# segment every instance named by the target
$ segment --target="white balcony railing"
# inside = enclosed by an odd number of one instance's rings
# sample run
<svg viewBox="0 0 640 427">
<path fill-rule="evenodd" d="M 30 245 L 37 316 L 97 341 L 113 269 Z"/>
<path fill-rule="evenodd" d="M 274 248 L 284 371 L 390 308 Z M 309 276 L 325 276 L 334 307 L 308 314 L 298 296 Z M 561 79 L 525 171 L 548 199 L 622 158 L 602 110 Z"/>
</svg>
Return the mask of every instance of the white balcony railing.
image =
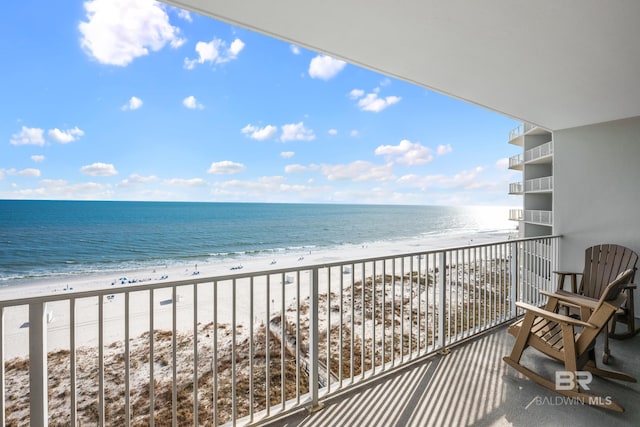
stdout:
<svg viewBox="0 0 640 427">
<path fill-rule="evenodd" d="M 531 223 L 543 225 L 549 225 L 549 226 L 553 224 L 552 217 L 552 211 L 544 210 L 524 210 L 524 221 Z"/>
<path fill-rule="evenodd" d="M 510 240 L 496 243 L 291 268 L 167 282 L 116 286 L 102 290 L 61 292 L 45 296 L 0 301 L 0 388 L 0 424 L 26 423 L 32 426 L 46 426 L 49 419 L 60 425 L 122 425 L 187 424 L 191 425 L 250 424 L 305 406 L 318 407 L 320 399 L 432 353 L 516 317 L 516 300 L 540 305 L 544 300 L 539 290 L 553 290 L 552 270 L 556 269 L 559 237 Z M 29 343 L 29 357 L 5 359 L 8 340 Z M 23 312 L 28 326 L 7 330 L 8 319 Z M 65 349 L 48 349 L 47 338 L 55 335 L 68 343 Z M 81 342 L 82 335 L 91 339 Z"/>
<path fill-rule="evenodd" d="M 511 130 L 509 134 L 509 141 L 512 141 L 525 133 L 524 130 L 524 124 L 520 124 L 519 126 Z"/>
<path fill-rule="evenodd" d="M 524 154 L 524 163 L 529 162 L 537 160 L 551 156 L 553 153 L 553 141 L 551 141 L 546 143 L 528 150 Z"/>
<path fill-rule="evenodd" d="M 521 221 L 524 220 L 523 210 L 521 209 L 510 209 L 509 212 L 509 220 L 517 221 Z"/>
<path fill-rule="evenodd" d="M 522 123 L 517 127 L 511 130 L 509 134 L 509 141 L 512 141 L 522 135 L 523 135 L 536 128 L 538 126 L 527 123 Z"/>
<path fill-rule="evenodd" d="M 521 168 L 524 163 L 524 157 L 522 153 L 520 153 L 520 154 L 512 156 L 509 159 L 509 168 L 512 169 L 516 169 Z"/>
<path fill-rule="evenodd" d="M 524 189 L 524 186 L 522 182 L 518 182 L 514 183 L 510 183 L 509 186 L 509 194 L 522 194 Z"/>
<path fill-rule="evenodd" d="M 524 186 L 524 192 L 548 192 L 553 190 L 553 179 L 552 175 L 547 177 L 543 177 L 529 180 L 525 181 Z"/>
</svg>

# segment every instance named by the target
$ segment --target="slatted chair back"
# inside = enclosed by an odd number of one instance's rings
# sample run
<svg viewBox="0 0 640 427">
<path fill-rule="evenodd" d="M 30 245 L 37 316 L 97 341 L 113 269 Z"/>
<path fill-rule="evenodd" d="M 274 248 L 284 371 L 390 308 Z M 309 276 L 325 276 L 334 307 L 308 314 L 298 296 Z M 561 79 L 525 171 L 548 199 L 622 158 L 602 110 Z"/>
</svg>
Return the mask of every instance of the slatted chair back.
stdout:
<svg viewBox="0 0 640 427">
<path fill-rule="evenodd" d="M 598 301 L 597 305 L 593 311 L 587 322 L 598 327 L 596 328 L 585 328 L 580 335 L 576 345 L 578 355 L 582 354 L 593 342 L 600 331 L 606 327 L 607 323 L 623 303 L 625 298 L 622 291 L 626 285 L 630 284 L 635 272 L 633 269 L 627 269 L 617 275 L 615 279 L 605 287 Z"/>
<path fill-rule="evenodd" d="M 586 249 L 585 254 L 585 258 L 584 269 L 578 293 L 595 299 L 599 299 L 608 285 L 622 272 L 628 269 L 635 271 L 638 256 L 635 252 L 628 248 L 620 245 L 610 244 L 600 244 Z M 630 282 L 634 281 L 632 275 Z"/>
</svg>

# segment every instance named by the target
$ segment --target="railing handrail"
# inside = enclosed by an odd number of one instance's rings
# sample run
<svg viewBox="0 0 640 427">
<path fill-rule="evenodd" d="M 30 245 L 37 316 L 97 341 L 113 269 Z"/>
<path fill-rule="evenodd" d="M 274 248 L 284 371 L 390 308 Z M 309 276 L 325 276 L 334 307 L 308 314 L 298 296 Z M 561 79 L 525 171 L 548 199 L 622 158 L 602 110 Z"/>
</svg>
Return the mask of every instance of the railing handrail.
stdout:
<svg viewBox="0 0 640 427">
<path fill-rule="evenodd" d="M 437 253 L 479 248 L 494 244 L 530 241 L 538 239 L 540 237 L 530 237 L 526 238 L 517 238 L 489 243 L 471 244 L 459 246 L 450 246 L 442 248 L 408 252 L 382 256 L 348 259 L 327 263 L 320 263 L 262 270 L 254 270 L 222 275 L 202 276 L 172 281 L 166 280 L 149 283 L 137 283 L 129 284 L 125 287 L 107 287 L 81 291 L 66 291 L 69 293 L 60 293 L 5 299 L 0 299 L 0 306 L 5 307 L 35 303 L 62 301 L 72 299 L 77 299 L 150 290 L 175 287 L 205 283 L 233 281 L 258 276 L 274 275 L 325 268 L 333 268 L 349 264 L 358 264 L 389 260 L 405 257 L 414 257 L 420 255 L 432 255 Z M 547 238 L 561 238 L 561 234 L 543 237 Z M 511 209 L 516 212 L 523 209 Z"/>
<path fill-rule="evenodd" d="M 526 180 L 524 183 L 524 188 L 526 192 L 543 191 L 549 191 L 553 189 L 553 176 L 548 176 L 532 179 Z"/>
<path fill-rule="evenodd" d="M 525 157 L 524 161 L 527 162 L 553 155 L 553 140 L 550 141 L 525 151 Z"/>
<path fill-rule="evenodd" d="M 141 337 L 148 331 L 148 336 L 143 339 L 149 347 L 149 357 L 142 365 L 149 363 L 149 394 L 154 396 L 154 364 L 161 355 L 154 356 L 155 337 L 170 321 L 173 378 L 171 382 L 173 403 L 169 403 L 175 423 L 178 402 L 177 358 L 177 307 L 185 296 L 193 296 L 180 310 L 191 309 L 191 317 L 187 316 L 188 337 L 201 335 L 199 309 L 206 309 L 213 317 L 211 363 L 205 361 L 209 367 L 221 367 L 217 354 L 220 327 L 233 332 L 231 347 L 221 346 L 222 354 L 237 355 L 236 331 L 248 323 L 250 346 L 244 356 L 232 357 L 232 367 L 223 369 L 233 385 L 241 375 L 249 376 L 249 393 L 252 399 L 257 388 L 266 386 L 265 411 L 250 412 L 247 419 L 236 414 L 238 388 L 229 392 L 233 401 L 230 417 L 234 425 L 241 419 L 249 423 L 307 405 L 319 408 L 319 398 L 370 379 L 451 346 L 514 318 L 517 314 L 516 300 L 540 305 L 544 297 L 539 290 L 550 290 L 554 285 L 551 272 L 557 265 L 559 235 L 538 237 L 520 237 L 486 243 L 458 244 L 435 249 L 416 250 L 403 253 L 310 264 L 163 281 L 9 299 L 0 301 L 0 313 L 10 306 L 27 306 L 30 326 L 27 331 L 30 351 L 29 363 L 43 368 L 29 370 L 31 425 L 44 426 L 47 421 L 47 382 L 50 375 L 47 365 L 47 303 L 68 300 L 69 322 L 53 329 L 69 332 L 71 396 L 77 396 L 76 370 L 80 363 L 76 358 L 76 302 L 97 297 L 97 333 L 91 331 L 91 339 L 97 339 L 99 366 L 98 425 L 115 416 L 107 407 L 106 389 L 113 391 L 114 383 L 104 375 L 107 341 L 105 309 L 106 296 L 124 294 L 125 387 L 128 391 L 136 377 L 129 372 L 130 334 Z M 280 336 L 280 352 L 271 356 L 275 365 L 280 364 L 280 400 L 269 400 L 271 341 Z M 207 368 L 197 367 L 200 356 L 199 339 L 194 339 L 192 345 L 193 370 L 183 384 L 196 384 Z M 246 360 L 252 368 L 257 361 L 263 360 L 266 383 L 253 384 L 253 370 L 237 373 L 236 364 Z M 295 378 L 285 379 L 286 342 L 295 339 L 296 363 Z M 154 299 L 155 291 L 171 291 L 169 316 L 155 318 L 164 302 Z M 255 358 L 254 331 L 263 321 L 263 355 Z M 148 327 L 131 322 L 130 317 L 142 313 L 149 316 Z M 219 397 L 216 369 L 212 381 L 215 416 Z M 236 289 L 246 289 L 250 286 L 246 304 L 236 299 Z M 77 399 L 71 402 L 72 426 L 79 416 Z M 130 313 L 129 297 L 147 301 Z M 284 385 L 296 385 L 295 399 L 288 398 Z M 151 398 L 148 415 L 155 414 L 161 404 Z M 349 368 L 343 371 L 342 355 L 345 350 Z M 0 387 L 6 387 L 4 371 L 0 369 Z M 306 327 L 300 318 L 303 308 L 308 315 Z M 0 320 L 3 343 L 5 335 L 3 315 Z M 302 391 L 301 380 L 309 381 L 307 391 Z M 256 288 L 261 288 L 263 298 L 253 296 Z M 308 370 L 303 378 L 300 370 L 307 361 Z M 198 387 L 193 387 L 193 402 L 197 400 Z M 132 413 L 126 410 L 126 423 L 131 422 Z M 344 339 L 343 326 L 348 333 L 351 343 Z M 297 277 L 291 283 L 287 279 L 292 272 Z M 213 301 L 198 300 L 199 293 Z M 331 334 L 338 326 L 341 330 L 335 337 Z M 135 382 L 134 387 L 145 387 L 145 383 Z M 1 363 L 7 354 L 0 350 Z M 301 329 L 309 333 L 303 339 Z M 5 422 L 3 409 L 0 421 Z M 125 404 L 129 407 L 129 393 Z"/>
</svg>

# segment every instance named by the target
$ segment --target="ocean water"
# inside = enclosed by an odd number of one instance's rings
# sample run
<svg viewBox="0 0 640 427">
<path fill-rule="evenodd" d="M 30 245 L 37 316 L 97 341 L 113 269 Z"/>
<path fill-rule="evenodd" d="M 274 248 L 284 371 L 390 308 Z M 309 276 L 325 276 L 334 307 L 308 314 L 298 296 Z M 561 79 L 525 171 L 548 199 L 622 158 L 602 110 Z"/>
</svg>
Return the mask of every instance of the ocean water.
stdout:
<svg viewBox="0 0 640 427">
<path fill-rule="evenodd" d="M 282 253 L 305 252 L 349 245 L 365 245 L 370 243 L 412 239 L 425 239 L 437 235 L 511 231 L 514 223 L 507 220 L 507 208 L 473 207 L 308 204 L 154 202 L 68 201 L 32 201 L 0 200 L 0 285 L 7 285 L 23 279 L 115 271 L 167 265 L 193 264 L 255 256 L 275 256 Z"/>
</svg>

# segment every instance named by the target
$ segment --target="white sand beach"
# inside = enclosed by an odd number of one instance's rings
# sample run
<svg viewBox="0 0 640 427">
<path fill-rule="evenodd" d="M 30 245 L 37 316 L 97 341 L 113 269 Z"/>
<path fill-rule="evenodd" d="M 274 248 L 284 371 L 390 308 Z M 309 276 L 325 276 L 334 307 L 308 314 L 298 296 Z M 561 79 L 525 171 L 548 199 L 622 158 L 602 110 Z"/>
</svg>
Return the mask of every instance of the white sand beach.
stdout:
<svg viewBox="0 0 640 427">
<path fill-rule="evenodd" d="M 114 291 L 103 298 L 103 321 L 104 344 L 124 339 L 125 311 L 125 290 L 129 291 L 130 338 L 135 337 L 149 330 L 150 308 L 153 304 L 153 329 L 171 330 L 173 326 L 173 310 L 172 289 L 162 287 L 163 282 L 198 279 L 271 270 L 277 270 L 344 261 L 504 241 L 509 237 L 509 233 L 477 233 L 466 235 L 441 236 L 360 246 L 345 246 L 335 250 L 293 253 L 274 258 L 250 257 L 214 263 L 201 263 L 168 268 L 163 266 L 151 270 L 123 271 L 116 274 L 98 274 L 85 276 L 41 279 L 18 285 L 0 288 L 0 301 L 29 297 L 64 294 L 69 296 L 84 291 L 109 288 Z M 28 356 L 28 306 L 4 308 L 5 359 Z M 48 323 L 47 343 L 49 351 L 70 347 L 70 312 L 68 299 L 47 303 Z M 76 346 L 96 346 L 98 337 L 98 297 L 76 299 Z M 267 312 L 278 312 L 282 304 L 282 287 L 277 277 L 271 279 L 268 299 L 265 276 L 254 282 L 253 320 L 267 320 Z M 193 310 L 194 302 L 193 285 L 188 285 L 177 288 L 176 325 L 177 330 L 193 330 L 194 322 Z M 197 322 L 204 323 L 213 321 L 214 305 L 213 285 L 209 282 L 198 285 L 198 305 Z M 250 320 L 250 290 L 248 280 L 239 280 L 236 285 L 236 324 L 248 324 Z M 220 283 L 217 288 L 217 323 L 230 323 L 232 319 L 232 287 Z M 300 279 L 301 300 L 308 295 L 308 273 L 302 273 Z M 135 288 L 158 284 L 151 303 L 148 289 L 136 293 Z M 295 295 L 295 286 L 287 286 L 285 299 L 290 301 Z M 289 272 L 284 281 L 295 280 Z"/>
<path fill-rule="evenodd" d="M 263 374 L 266 331 L 270 331 L 273 340 L 291 344 L 290 326 L 298 325 L 302 345 L 307 342 L 309 321 L 309 271 L 303 267 L 339 263 L 331 272 L 330 292 L 325 270 L 319 274 L 319 354 L 327 355 L 341 337 L 356 337 L 356 346 L 352 349 L 357 371 L 375 359 L 380 364 L 383 356 L 371 352 L 371 329 L 379 342 L 382 333 L 390 340 L 394 339 L 392 332 L 373 325 L 382 322 L 380 310 L 402 323 L 405 315 L 391 314 L 391 305 L 384 308 L 378 299 L 376 317 L 370 317 L 372 301 L 360 283 L 372 283 L 370 267 L 344 265 L 351 261 L 508 241 L 509 233 L 489 233 L 385 243 L 332 250 L 289 254 L 276 259 L 254 257 L 226 262 L 120 272 L 116 275 L 92 275 L 61 281 L 54 278 L 3 288 L 0 292 L 0 302 L 11 305 L 15 299 L 48 295 L 61 298 L 46 304 L 48 362 L 49 383 L 49 415 L 64 425 L 69 419 L 70 325 L 75 324 L 74 333 L 77 370 L 79 420 L 89 424 L 96 423 L 96 384 L 100 360 L 104 362 L 105 399 L 116 425 L 124 419 L 122 381 L 126 317 L 128 312 L 131 365 L 130 379 L 132 405 L 136 408 L 135 422 L 148 423 L 149 349 L 154 348 L 154 382 L 156 386 L 156 418 L 169 417 L 173 371 L 171 359 L 175 353 L 178 385 L 181 389 L 193 383 L 194 343 L 198 346 L 197 371 L 203 381 L 211 381 L 212 366 L 217 366 L 218 401 L 221 421 L 231 420 L 230 386 L 241 379 L 244 387 L 248 384 L 249 364 Z M 29 418 L 28 366 L 24 358 L 29 356 L 29 306 L 4 306 L 3 316 L 6 387 L 10 425 L 25 425 Z M 381 283 L 382 270 L 375 271 L 378 294 L 394 300 L 408 313 L 410 309 L 419 281 L 399 279 L 401 286 L 385 287 L 384 283 L 395 283 L 402 270 L 408 275 L 410 266 L 403 261 L 403 267 L 396 266 L 394 279 L 389 270 Z M 249 403 L 245 391 L 238 392 L 238 416 L 245 416 Z M 199 398 L 201 412 L 211 415 L 212 396 Z M 249 337 L 262 357 L 247 358 Z M 435 304 L 435 299 L 426 302 L 427 278 L 421 300 L 422 307 Z M 96 296 L 82 296 L 83 291 L 101 289 L 102 301 Z M 71 321 L 70 299 L 75 301 L 75 322 Z M 264 409 L 264 400 L 255 400 L 256 410 Z M 238 356 L 235 372 L 231 365 L 232 353 Z M 277 361 L 279 344 L 269 350 Z M 344 321 L 344 328 L 337 328 L 335 315 Z M 295 393 L 296 385 L 288 381 L 288 393 Z M 237 275 L 234 287 L 228 278 L 232 273 Z M 424 346 L 428 339 L 426 329 L 421 338 Z M 188 393 L 179 399 L 188 403 L 190 397 Z M 103 339 L 101 351 L 98 340 L 101 330 Z M 330 327 L 331 343 L 326 342 Z M 249 275 L 254 277 L 251 291 Z M 211 385 L 202 392 L 211 393 Z"/>
</svg>

